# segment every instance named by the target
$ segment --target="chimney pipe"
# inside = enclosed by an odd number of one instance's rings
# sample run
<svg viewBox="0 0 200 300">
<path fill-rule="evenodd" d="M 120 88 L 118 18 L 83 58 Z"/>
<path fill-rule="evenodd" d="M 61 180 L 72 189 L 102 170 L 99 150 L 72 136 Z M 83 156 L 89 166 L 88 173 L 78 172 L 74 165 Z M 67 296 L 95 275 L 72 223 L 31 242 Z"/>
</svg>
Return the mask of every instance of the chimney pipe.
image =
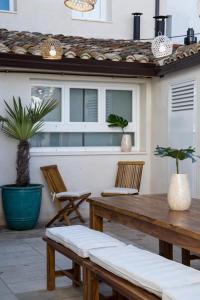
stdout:
<svg viewBox="0 0 200 300">
<path fill-rule="evenodd" d="M 167 16 L 156 16 L 154 17 L 155 21 L 155 36 L 164 35 L 165 33 L 165 20 L 169 17 Z"/>
<path fill-rule="evenodd" d="M 186 45 L 190 45 L 196 43 L 197 43 L 197 37 L 195 37 L 194 33 L 194 29 L 192 28 L 188 28 L 187 33 L 187 35 L 184 40 L 184 44 Z"/>
<path fill-rule="evenodd" d="M 155 16 L 159 16 L 160 12 L 160 0 L 155 0 Z"/>
<path fill-rule="evenodd" d="M 141 17 L 142 13 L 140 13 L 137 12 L 132 14 L 134 16 L 134 20 L 133 35 L 133 40 L 140 40 L 140 25 Z"/>
</svg>

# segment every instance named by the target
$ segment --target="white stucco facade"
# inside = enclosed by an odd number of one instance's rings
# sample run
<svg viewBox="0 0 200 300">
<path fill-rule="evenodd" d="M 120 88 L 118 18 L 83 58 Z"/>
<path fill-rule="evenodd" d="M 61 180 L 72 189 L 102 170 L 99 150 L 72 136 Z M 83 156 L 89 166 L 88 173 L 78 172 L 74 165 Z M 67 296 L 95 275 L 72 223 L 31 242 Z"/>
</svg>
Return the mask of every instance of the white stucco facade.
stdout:
<svg viewBox="0 0 200 300">
<path fill-rule="evenodd" d="M 117 0 L 112 0 L 111 21 L 105 22 L 81 21 L 72 19 L 72 12 L 64 6 L 64 0 L 42 0 L 44 1 L 36 0 L 17 0 L 17 9 L 16 13 L 10 13 L 0 12 L 0 24 L 1 28 L 6 28 L 10 30 L 18 30 L 35 31 L 45 33 L 50 33 L 70 35 L 87 37 L 125 39 L 129 39 L 133 37 L 133 17 L 131 14 L 138 11 L 143 13 L 141 21 L 141 38 L 148 38 L 153 36 L 154 32 L 154 22 L 153 17 L 155 13 L 155 0 L 127 0 L 123 1 Z M 164 13 L 165 9 L 165 0 L 161 0 L 161 13 Z"/>
<path fill-rule="evenodd" d="M 142 180 L 141 193 L 154 193 L 167 192 L 168 186 L 168 160 L 154 157 L 153 152 L 157 144 L 164 146 L 168 145 L 168 138 L 169 118 L 168 114 L 169 106 L 169 87 L 172 82 L 192 80 L 196 82 L 197 92 L 195 113 L 197 117 L 200 110 L 199 100 L 200 90 L 200 70 L 198 66 L 186 71 L 177 72 L 163 78 L 147 79 L 120 79 L 97 77 L 43 75 L 14 73 L 0 73 L 0 114 L 4 114 L 3 100 L 11 102 L 13 96 L 22 98 L 23 102 L 27 104 L 30 102 L 30 81 L 34 79 L 41 80 L 73 81 L 99 82 L 115 83 L 119 85 L 126 84 L 133 85 L 137 84 L 140 89 L 140 134 L 141 138 L 139 151 L 126 154 L 120 152 L 88 151 L 84 152 L 78 151 L 70 152 L 66 150 L 59 152 L 31 152 L 30 168 L 31 174 L 31 183 L 45 183 L 39 168 L 43 165 L 57 164 L 69 189 L 89 189 L 94 196 L 100 195 L 101 191 L 113 185 L 116 176 L 117 164 L 118 160 L 145 160 L 145 165 Z M 17 0 L 17 13 L 0 12 L 0 27 L 12 30 L 23 30 L 40 32 L 101 38 L 132 38 L 133 30 L 133 18 L 131 13 L 137 11 L 143 12 L 141 23 L 141 38 L 153 37 L 154 33 L 155 0 L 125 0 L 125 4 L 118 0 L 112 0 L 112 22 L 99 22 L 72 20 L 71 11 L 64 7 L 63 0 L 25 0 Z M 16 175 L 15 167 L 17 143 L 0 133 L 0 185 L 14 183 Z M 51 200 L 45 184 L 40 217 L 40 221 L 45 222 L 54 214 L 54 206 Z M 177 14 L 184 15 L 182 4 L 180 12 L 168 0 L 168 8 L 166 8 L 166 1 L 162 0 L 161 5 L 161 14 Z M 198 154 L 200 152 L 200 139 L 199 135 L 200 123 L 199 118 L 195 117 L 196 132 L 195 145 Z M 200 198 L 200 189 L 198 182 L 200 175 L 198 168 L 200 161 L 196 165 L 196 196 Z M 0 200 L 0 227 L 5 224 Z M 192 24 L 188 19 L 182 33 Z M 173 33 L 177 35 L 182 27 L 178 25 Z M 84 213 L 88 215 L 87 204 Z"/>
<path fill-rule="evenodd" d="M 106 83 L 116 83 L 120 86 L 125 82 L 131 86 L 137 84 L 140 88 L 140 108 L 141 106 L 140 117 L 141 122 L 140 131 L 140 135 L 144 137 L 141 142 L 140 151 L 126 154 L 116 151 L 112 151 L 106 152 L 99 149 L 99 151 L 88 151 L 82 152 L 77 149 L 77 151 L 68 151 L 66 150 L 58 152 L 51 151 L 31 152 L 30 168 L 31 174 L 31 182 L 36 183 L 41 183 L 45 184 L 43 192 L 42 209 L 41 207 L 40 221 L 46 222 L 54 212 L 54 206 L 51 202 L 51 198 L 47 190 L 46 185 L 39 168 L 44 165 L 57 164 L 69 189 L 72 190 L 90 190 L 94 196 L 98 196 L 106 188 L 112 187 L 114 185 L 117 168 L 117 162 L 120 160 L 143 160 L 145 163 L 141 191 L 144 193 L 150 193 L 151 151 L 151 79 L 120 79 L 106 78 Z M 0 73 L 0 87 L 2 103 L 0 107 L 0 114 L 4 114 L 4 110 L 3 99 L 11 103 L 13 96 L 17 97 L 20 96 L 24 104 L 30 103 L 30 82 L 33 78 L 38 80 L 42 79 L 55 80 L 68 80 L 96 82 L 104 82 L 105 78 L 99 78 L 71 76 L 61 76 L 47 75 Z M 16 174 L 15 167 L 17 143 L 0 133 L 0 139 L 1 143 L 0 152 L 0 163 L 1 167 L 0 178 L 0 185 L 14 183 Z M 4 225 L 4 219 L 2 209 L 0 207 L 0 225 Z M 85 210 L 82 208 L 86 215 L 88 215 L 87 205 L 85 205 Z"/>
</svg>

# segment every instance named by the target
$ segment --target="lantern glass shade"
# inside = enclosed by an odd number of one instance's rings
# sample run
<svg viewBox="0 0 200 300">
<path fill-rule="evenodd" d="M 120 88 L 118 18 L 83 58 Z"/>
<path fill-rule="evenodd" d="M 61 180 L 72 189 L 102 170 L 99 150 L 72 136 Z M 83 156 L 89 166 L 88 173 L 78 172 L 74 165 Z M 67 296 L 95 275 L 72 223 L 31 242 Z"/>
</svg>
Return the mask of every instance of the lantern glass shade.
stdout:
<svg viewBox="0 0 200 300">
<path fill-rule="evenodd" d="M 49 38 L 43 42 L 42 45 L 42 55 L 43 59 L 55 60 L 59 60 L 62 59 L 63 50 L 60 41 L 52 38 Z"/>
<path fill-rule="evenodd" d="M 163 58 L 172 54 L 173 50 L 173 45 L 171 41 L 167 36 L 161 35 L 160 35 L 153 40 L 151 48 L 153 54 L 155 58 Z"/>
<path fill-rule="evenodd" d="M 65 0 L 64 2 L 65 6 L 73 10 L 74 10 L 82 12 L 87 12 L 93 10 L 95 6 L 97 0 Z"/>
</svg>

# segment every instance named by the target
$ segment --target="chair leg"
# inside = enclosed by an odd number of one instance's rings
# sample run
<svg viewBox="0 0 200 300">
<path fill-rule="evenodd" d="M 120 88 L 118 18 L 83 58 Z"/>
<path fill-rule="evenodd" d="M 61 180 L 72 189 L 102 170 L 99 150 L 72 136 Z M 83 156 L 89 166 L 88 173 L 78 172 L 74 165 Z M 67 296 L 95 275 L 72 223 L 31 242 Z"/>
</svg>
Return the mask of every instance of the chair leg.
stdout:
<svg viewBox="0 0 200 300">
<path fill-rule="evenodd" d="M 78 211 L 78 206 L 81 204 L 79 204 L 81 201 L 81 203 L 86 199 L 82 199 L 79 203 L 77 204 L 75 204 L 72 200 L 72 205 L 77 216 L 82 223 L 85 223 L 85 221 L 82 216 L 79 210 Z"/>
<path fill-rule="evenodd" d="M 49 290 L 50 291 L 55 289 L 55 278 L 56 280 L 55 273 L 55 249 L 53 248 L 48 244 L 47 245 L 47 290 Z"/>
<path fill-rule="evenodd" d="M 47 223 L 46 227 L 50 227 L 56 220 L 63 216 L 68 226 L 69 225 L 71 224 L 68 217 L 67 218 L 67 214 L 66 214 L 69 209 L 69 205 L 68 205 L 66 206 L 58 212 L 55 216 L 56 217 L 54 217 Z"/>
<path fill-rule="evenodd" d="M 187 265 L 185 266 L 190 266 L 191 265 L 190 260 L 191 254 L 190 256 L 190 251 L 182 248 L 182 264 Z"/>
<path fill-rule="evenodd" d="M 85 223 L 85 221 L 82 216 L 77 207 L 75 205 L 75 211 L 77 216 L 82 223 Z"/>
</svg>

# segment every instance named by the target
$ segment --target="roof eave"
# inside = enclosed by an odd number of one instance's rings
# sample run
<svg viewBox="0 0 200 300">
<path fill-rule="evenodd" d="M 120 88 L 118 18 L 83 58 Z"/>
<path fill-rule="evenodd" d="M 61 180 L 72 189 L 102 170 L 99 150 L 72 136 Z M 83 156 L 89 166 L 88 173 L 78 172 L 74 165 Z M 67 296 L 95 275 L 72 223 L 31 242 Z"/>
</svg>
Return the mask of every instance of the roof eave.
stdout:
<svg viewBox="0 0 200 300">
<path fill-rule="evenodd" d="M 23 55 L 6 54 L 0 53 L 0 71 L 21 71 L 29 73 L 35 72 L 39 73 L 58 74 L 66 74 L 89 75 L 93 75 L 127 77 L 153 77 L 157 75 L 156 72 L 155 64 L 151 63 L 127 62 L 117 62 L 105 60 L 101 61 L 95 60 L 72 59 L 68 58 L 64 58 L 61 60 L 56 61 L 50 60 L 43 60 L 41 56 Z"/>
<path fill-rule="evenodd" d="M 173 72 L 182 71 L 180 70 L 187 69 L 193 67 L 194 67 L 200 64 L 200 54 L 198 53 L 195 54 L 181 59 L 180 59 L 165 65 L 161 67 L 156 67 L 156 71 L 157 75 L 158 76 L 162 77 Z"/>
</svg>

